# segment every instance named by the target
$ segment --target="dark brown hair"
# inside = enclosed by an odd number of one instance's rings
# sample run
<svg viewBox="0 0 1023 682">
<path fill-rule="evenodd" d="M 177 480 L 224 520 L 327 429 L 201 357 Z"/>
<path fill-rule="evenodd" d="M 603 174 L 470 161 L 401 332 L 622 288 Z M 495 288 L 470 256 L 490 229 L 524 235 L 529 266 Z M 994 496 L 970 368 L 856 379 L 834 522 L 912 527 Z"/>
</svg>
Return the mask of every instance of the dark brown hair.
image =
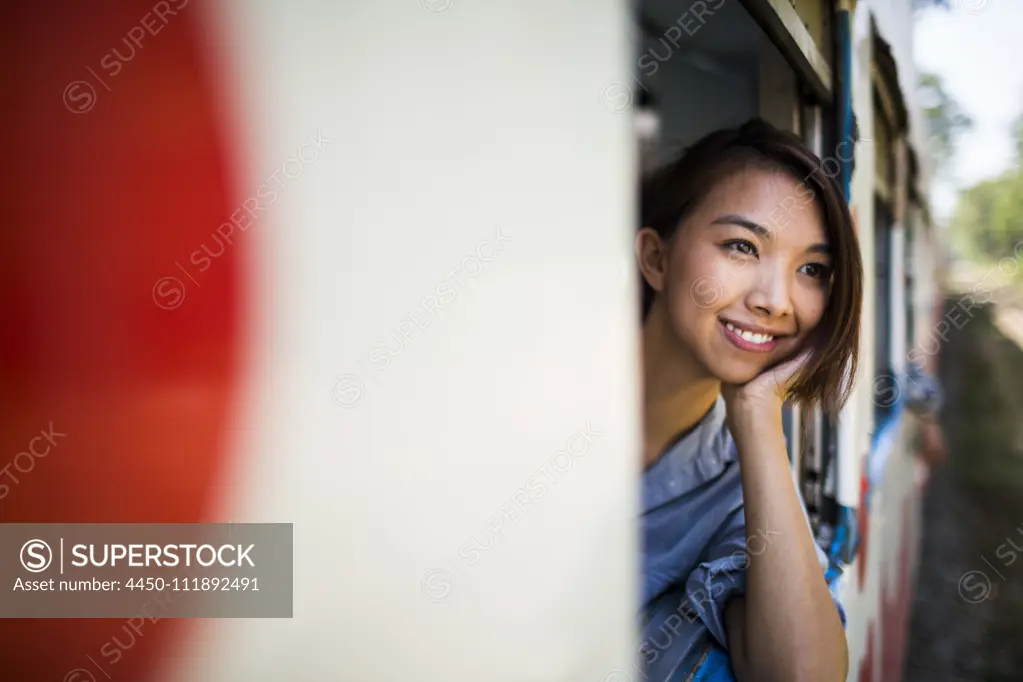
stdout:
<svg viewBox="0 0 1023 682">
<path fill-rule="evenodd" d="M 752 167 L 786 172 L 800 183 L 799 202 L 815 202 L 822 218 L 832 254 L 832 280 L 826 309 L 810 340 L 814 353 L 805 369 L 797 378 L 788 398 L 801 405 L 821 405 L 834 417 L 848 398 L 858 359 L 863 280 L 863 268 L 856 230 L 841 188 L 817 156 L 805 148 L 795 135 L 778 129 L 763 120 L 755 119 L 737 128 L 717 131 L 697 141 L 675 161 L 655 172 L 642 183 L 640 227 L 651 227 L 668 243 L 698 205 L 718 183 L 739 171 Z M 643 317 L 652 305 L 655 293 L 643 280 Z"/>
</svg>

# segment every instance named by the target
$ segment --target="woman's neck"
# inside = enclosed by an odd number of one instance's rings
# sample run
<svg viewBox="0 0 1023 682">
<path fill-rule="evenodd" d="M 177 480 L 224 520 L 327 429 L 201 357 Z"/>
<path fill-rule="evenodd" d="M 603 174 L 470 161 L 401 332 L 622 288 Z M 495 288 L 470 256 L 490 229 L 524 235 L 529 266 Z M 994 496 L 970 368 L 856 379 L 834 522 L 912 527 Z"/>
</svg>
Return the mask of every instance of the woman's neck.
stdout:
<svg viewBox="0 0 1023 682">
<path fill-rule="evenodd" d="M 644 468 L 649 467 L 662 455 L 666 447 L 680 434 L 695 426 L 710 410 L 720 393 L 720 381 L 713 377 L 682 347 L 670 328 L 665 309 L 655 303 L 645 320 L 642 331 L 644 382 L 644 447 L 643 458 Z"/>
</svg>

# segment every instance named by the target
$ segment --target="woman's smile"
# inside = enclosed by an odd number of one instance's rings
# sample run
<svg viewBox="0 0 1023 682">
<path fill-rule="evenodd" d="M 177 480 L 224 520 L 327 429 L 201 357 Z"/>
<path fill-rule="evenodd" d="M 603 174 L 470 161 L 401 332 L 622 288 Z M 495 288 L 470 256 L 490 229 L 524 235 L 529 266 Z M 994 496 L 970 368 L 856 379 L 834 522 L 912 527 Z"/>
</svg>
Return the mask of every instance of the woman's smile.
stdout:
<svg viewBox="0 0 1023 682">
<path fill-rule="evenodd" d="M 723 319 L 719 319 L 719 325 L 724 335 L 733 345 L 741 350 L 756 353 L 767 353 L 771 351 L 777 346 L 779 337 L 772 334 L 755 331 L 749 328 L 745 328 Z"/>
</svg>

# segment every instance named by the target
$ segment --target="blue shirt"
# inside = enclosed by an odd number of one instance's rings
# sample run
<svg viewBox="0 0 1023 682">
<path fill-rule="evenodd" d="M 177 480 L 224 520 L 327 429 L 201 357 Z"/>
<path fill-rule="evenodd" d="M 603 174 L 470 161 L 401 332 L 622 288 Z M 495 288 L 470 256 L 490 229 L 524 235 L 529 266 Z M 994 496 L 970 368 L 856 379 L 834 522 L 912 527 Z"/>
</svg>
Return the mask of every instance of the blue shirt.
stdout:
<svg viewBox="0 0 1023 682">
<path fill-rule="evenodd" d="M 728 600 L 745 593 L 747 550 L 753 557 L 765 551 L 778 535 L 778 529 L 767 527 L 747 535 L 737 449 L 725 423 L 725 404 L 720 396 L 711 410 L 692 431 L 672 447 L 643 474 L 642 509 L 643 568 L 642 575 L 643 626 L 640 652 L 649 682 L 661 682 L 675 678 L 687 670 L 727 648 L 723 611 Z M 823 571 L 827 568 L 827 557 L 817 548 Z M 843 625 L 846 616 L 836 598 Z"/>
</svg>

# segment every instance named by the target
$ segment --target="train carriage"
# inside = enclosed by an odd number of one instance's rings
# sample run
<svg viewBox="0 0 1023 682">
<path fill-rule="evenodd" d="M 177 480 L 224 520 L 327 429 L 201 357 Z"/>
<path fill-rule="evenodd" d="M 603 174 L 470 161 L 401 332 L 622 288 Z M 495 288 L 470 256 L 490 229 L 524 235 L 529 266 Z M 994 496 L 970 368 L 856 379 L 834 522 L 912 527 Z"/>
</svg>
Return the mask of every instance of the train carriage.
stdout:
<svg viewBox="0 0 1023 682">
<path fill-rule="evenodd" d="M 0 523 L 282 521 L 295 524 L 294 618 L 287 620 L 0 620 L 0 678 L 25 681 L 373 679 L 642 681 L 636 658 L 636 450 L 640 432 L 636 323 L 639 297 L 631 248 L 638 177 L 708 131 L 759 116 L 800 135 L 847 190 L 867 267 L 862 362 L 852 398 L 835 425 L 818 412 L 785 414 L 792 470 L 819 542 L 830 557 L 829 583 L 846 605 L 851 680 L 900 680 L 926 470 L 913 451 L 918 422 L 905 408 L 916 363 L 932 369 L 941 340 L 934 327 L 941 242 L 928 208 L 929 166 L 912 59 L 911 0 L 675 0 L 528 2 L 405 1 L 398 3 L 249 0 L 112 0 L 96 8 L 45 0 L 0 8 L 0 45 L 10 69 L 4 237 L 0 390 L 4 407 Z M 47 457 L 18 458 L 26 442 L 47 427 L 66 435 Z M 727 672 L 696 661 L 692 679 L 726 679 Z"/>
</svg>

